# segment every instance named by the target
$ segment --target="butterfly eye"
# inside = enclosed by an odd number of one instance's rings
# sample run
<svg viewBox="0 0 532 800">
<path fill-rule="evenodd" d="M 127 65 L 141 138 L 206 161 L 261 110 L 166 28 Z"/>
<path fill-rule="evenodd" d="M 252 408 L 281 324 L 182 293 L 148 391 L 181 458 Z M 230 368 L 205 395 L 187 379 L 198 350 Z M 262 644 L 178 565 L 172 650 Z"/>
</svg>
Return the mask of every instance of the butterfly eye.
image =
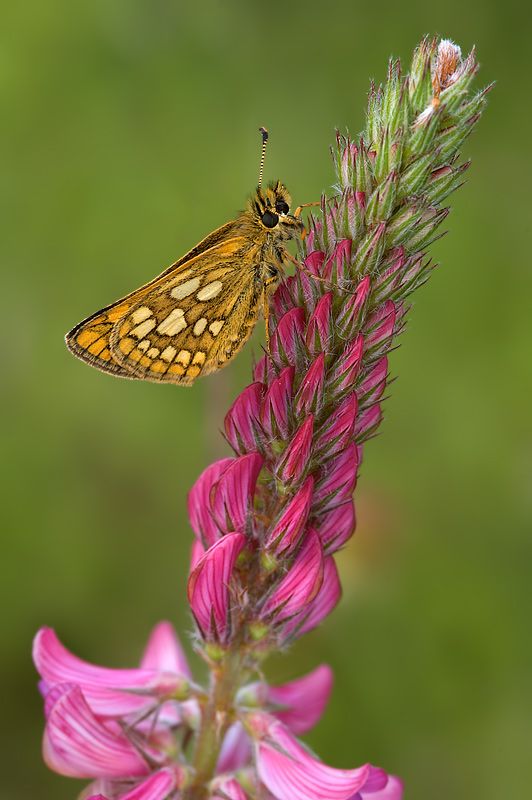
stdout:
<svg viewBox="0 0 532 800">
<path fill-rule="evenodd" d="M 280 214 L 288 214 L 289 210 L 289 206 L 286 202 L 281 200 L 276 203 L 276 211 Z"/>
<path fill-rule="evenodd" d="M 266 210 L 262 216 L 261 220 L 264 226 L 268 228 L 274 228 L 278 224 L 279 220 L 279 216 L 276 214 L 268 210 Z"/>
</svg>

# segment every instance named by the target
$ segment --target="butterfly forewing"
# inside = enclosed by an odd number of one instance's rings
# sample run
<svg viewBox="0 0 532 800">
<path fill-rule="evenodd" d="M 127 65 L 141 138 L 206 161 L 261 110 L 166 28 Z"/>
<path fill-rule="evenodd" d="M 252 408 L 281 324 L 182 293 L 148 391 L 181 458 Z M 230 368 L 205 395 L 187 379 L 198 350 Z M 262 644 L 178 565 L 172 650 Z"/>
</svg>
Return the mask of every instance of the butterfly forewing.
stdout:
<svg viewBox="0 0 532 800">
<path fill-rule="evenodd" d="M 149 284 L 78 326 L 66 339 L 73 352 L 102 369 L 127 377 L 183 384 L 190 384 L 200 373 L 206 374 L 220 368 L 235 355 L 249 336 L 257 318 L 259 302 L 264 288 L 252 266 L 257 246 L 247 238 L 237 236 L 223 240 L 190 258 L 190 253 Z"/>
</svg>

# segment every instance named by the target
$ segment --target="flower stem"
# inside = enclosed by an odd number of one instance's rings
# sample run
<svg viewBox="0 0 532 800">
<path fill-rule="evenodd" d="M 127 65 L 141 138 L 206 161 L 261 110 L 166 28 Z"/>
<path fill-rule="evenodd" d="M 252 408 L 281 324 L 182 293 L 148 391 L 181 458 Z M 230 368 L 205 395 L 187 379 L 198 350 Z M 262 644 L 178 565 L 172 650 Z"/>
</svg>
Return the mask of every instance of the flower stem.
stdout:
<svg viewBox="0 0 532 800">
<path fill-rule="evenodd" d="M 207 700 L 202 709 L 200 727 L 197 737 L 193 760 L 194 776 L 193 782 L 183 796 L 184 800 L 203 800 L 208 797 L 208 783 L 214 777 L 221 747 L 227 729 L 232 721 L 235 695 L 247 675 L 241 652 L 237 649 L 227 650 L 221 662 L 212 667 L 210 692 Z"/>
</svg>

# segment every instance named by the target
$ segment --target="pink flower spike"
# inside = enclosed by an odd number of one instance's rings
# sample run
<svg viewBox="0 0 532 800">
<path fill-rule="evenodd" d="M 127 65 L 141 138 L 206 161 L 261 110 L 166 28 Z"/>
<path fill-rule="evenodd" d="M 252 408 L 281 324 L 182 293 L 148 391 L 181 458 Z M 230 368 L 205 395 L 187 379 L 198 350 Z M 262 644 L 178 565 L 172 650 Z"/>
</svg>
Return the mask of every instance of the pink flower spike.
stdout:
<svg viewBox="0 0 532 800">
<path fill-rule="evenodd" d="M 46 763 L 52 770 L 66 776 L 84 778 L 117 778 L 127 776 L 139 776 L 149 773 L 148 765 L 129 741 L 116 723 L 107 727 L 95 717 L 84 698 L 79 687 L 65 684 L 53 690 L 55 696 L 48 715 L 43 743 L 43 756 Z"/>
<path fill-rule="evenodd" d="M 230 584 L 236 560 L 246 544 L 246 535 L 239 533 L 229 533 L 213 544 L 199 561 L 189 577 L 187 591 L 189 602 L 196 621 L 205 639 L 226 642 L 230 633 L 230 619 L 229 615 L 230 597 Z"/>
<path fill-rule="evenodd" d="M 282 636 L 284 642 L 294 636 L 300 636 L 318 626 L 335 608 L 341 597 L 341 584 L 333 556 L 327 556 L 324 561 L 323 581 L 320 591 L 314 600 L 299 615 L 289 622 L 283 629 Z"/>
<path fill-rule="evenodd" d="M 221 533 L 213 518 L 211 508 L 211 498 L 213 489 L 220 477 L 235 459 L 231 458 L 225 458 L 215 462 L 203 471 L 188 494 L 188 516 L 193 529 L 205 546 L 210 546 L 220 537 Z"/>
<path fill-rule="evenodd" d="M 184 776 L 180 766 L 176 766 L 162 769 L 156 772 L 147 779 L 125 794 L 120 796 L 119 800 L 165 800 L 177 789 L 182 785 Z"/>
<path fill-rule="evenodd" d="M 324 664 L 303 677 L 277 687 L 268 687 L 266 699 L 269 704 L 274 707 L 269 710 L 295 734 L 302 734 L 314 727 L 321 717 L 331 694 L 333 682 L 333 674 L 331 668 Z"/>
<path fill-rule="evenodd" d="M 324 429 L 321 430 L 317 437 L 316 446 L 316 450 L 326 450 L 331 456 L 335 451 L 339 451 L 349 443 L 353 436 L 358 405 L 357 396 L 355 392 L 351 392 L 339 405 L 327 420 Z"/>
<path fill-rule="evenodd" d="M 362 413 L 358 418 L 355 428 L 355 437 L 358 443 L 366 439 L 375 432 L 381 423 L 382 419 L 382 412 L 380 404 L 375 404 Z"/>
<path fill-rule="evenodd" d="M 277 554 L 292 552 L 297 545 L 299 541 L 309 514 L 312 497 L 314 482 L 313 477 L 309 476 L 295 495 L 287 504 L 283 510 L 280 517 L 268 533 L 265 544 L 268 549 L 272 549 Z"/>
<path fill-rule="evenodd" d="M 117 669 L 100 667 L 84 661 L 75 656 L 63 646 L 52 629 L 43 627 L 37 634 L 34 641 L 33 652 L 35 666 L 47 686 L 69 683 L 81 686 L 86 701 L 94 713 L 104 717 L 117 717 L 140 711 L 153 704 L 154 698 L 164 694 L 170 694 L 182 689 L 186 679 L 183 674 L 152 669 Z"/>
<path fill-rule="evenodd" d="M 309 461 L 313 439 L 314 415 L 310 414 L 305 419 L 289 443 L 280 462 L 279 471 L 280 479 L 286 483 L 294 482 L 298 481 L 308 465 Z"/>
<path fill-rule="evenodd" d="M 184 651 L 172 625 L 168 622 L 162 621 L 154 627 L 151 633 L 141 661 L 141 668 L 183 675 L 190 679 L 192 675 Z"/>
<path fill-rule="evenodd" d="M 299 355 L 303 347 L 304 343 L 305 311 L 302 307 L 295 307 L 285 314 L 279 322 L 270 342 L 271 355 L 274 361 L 280 365 L 292 365 L 299 362 Z"/>
<path fill-rule="evenodd" d="M 352 499 L 346 499 L 337 506 L 328 511 L 317 521 L 315 526 L 323 545 L 324 550 L 327 554 L 331 554 L 342 547 L 353 534 L 356 525 L 355 508 Z"/>
<path fill-rule="evenodd" d="M 342 451 L 339 455 L 325 463 L 320 478 L 317 482 L 313 500 L 314 506 L 321 505 L 321 512 L 337 506 L 344 500 L 350 497 L 355 487 L 358 468 L 359 464 L 357 447 L 353 443 Z"/>
<path fill-rule="evenodd" d="M 358 791 L 364 787 L 370 772 L 370 765 L 367 764 L 357 769 L 348 770 L 332 768 L 313 757 L 281 723 L 273 720 L 264 714 L 254 714 L 254 718 L 261 717 L 257 720 L 252 718 L 249 725 L 266 729 L 256 743 L 256 758 L 258 773 L 261 780 L 277 800 L 349 800 Z"/>
<path fill-rule="evenodd" d="M 321 407 L 325 368 L 325 355 L 322 351 L 313 362 L 301 382 L 296 397 L 295 407 L 298 417 L 311 412 L 314 413 Z"/>
<path fill-rule="evenodd" d="M 319 591 L 323 578 L 323 556 L 321 543 L 315 531 L 310 531 L 306 534 L 304 542 L 291 567 L 274 589 L 268 598 L 263 608 L 261 616 L 266 617 L 272 616 L 277 623 L 288 619 L 302 610 L 312 601 Z"/>
<path fill-rule="evenodd" d="M 358 389 L 358 394 L 362 402 L 366 404 L 380 399 L 385 389 L 388 372 L 388 359 L 384 355 L 371 370 L 367 376 L 362 382 Z"/>
<path fill-rule="evenodd" d="M 292 392 L 292 384 L 294 376 L 294 367 L 285 367 L 277 378 L 272 381 L 262 401 L 261 414 L 261 422 L 264 429 L 269 437 L 275 437 L 286 438 L 289 430 L 289 409 L 291 404 Z"/>
<path fill-rule="evenodd" d="M 250 520 L 256 482 L 263 463 L 262 457 L 257 453 L 251 453 L 232 460 L 227 468 L 220 477 L 214 491 L 211 503 L 214 517 L 220 528 L 225 532 L 245 530 Z"/>
<path fill-rule="evenodd" d="M 324 351 L 326 352 L 332 335 L 332 292 L 328 292 L 321 297 L 314 310 L 308 322 L 306 334 L 306 343 L 311 353 L 317 354 Z"/>
<path fill-rule="evenodd" d="M 260 408 L 264 391 L 263 383 L 255 382 L 248 386 L 237 398 L 225 416 L 225 433 L 230 444 L 237 453 L 242 454 L 251 450 L 256 450 L 261 438 L 260 413 Z"/>
</svg>

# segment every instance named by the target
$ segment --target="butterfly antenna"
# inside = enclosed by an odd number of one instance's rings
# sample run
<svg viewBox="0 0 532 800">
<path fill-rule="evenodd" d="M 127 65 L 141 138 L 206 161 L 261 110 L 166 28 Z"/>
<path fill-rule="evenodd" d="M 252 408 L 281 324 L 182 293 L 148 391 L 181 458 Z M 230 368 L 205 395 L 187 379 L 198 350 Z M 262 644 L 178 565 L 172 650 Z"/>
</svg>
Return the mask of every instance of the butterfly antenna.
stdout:
<svg viewBox="0 0 532 800">
<path fill-rule="evenodd" d="M 266 128 L 260 126 L 259 131 L 262 136 L 262 146 L 260 162 L 259 171 L 258 187 L 261 187 L 262 183 L 264 165 L 266 148 L 267 142 L 268 142 L 269 134 Z"/>
</svg>

